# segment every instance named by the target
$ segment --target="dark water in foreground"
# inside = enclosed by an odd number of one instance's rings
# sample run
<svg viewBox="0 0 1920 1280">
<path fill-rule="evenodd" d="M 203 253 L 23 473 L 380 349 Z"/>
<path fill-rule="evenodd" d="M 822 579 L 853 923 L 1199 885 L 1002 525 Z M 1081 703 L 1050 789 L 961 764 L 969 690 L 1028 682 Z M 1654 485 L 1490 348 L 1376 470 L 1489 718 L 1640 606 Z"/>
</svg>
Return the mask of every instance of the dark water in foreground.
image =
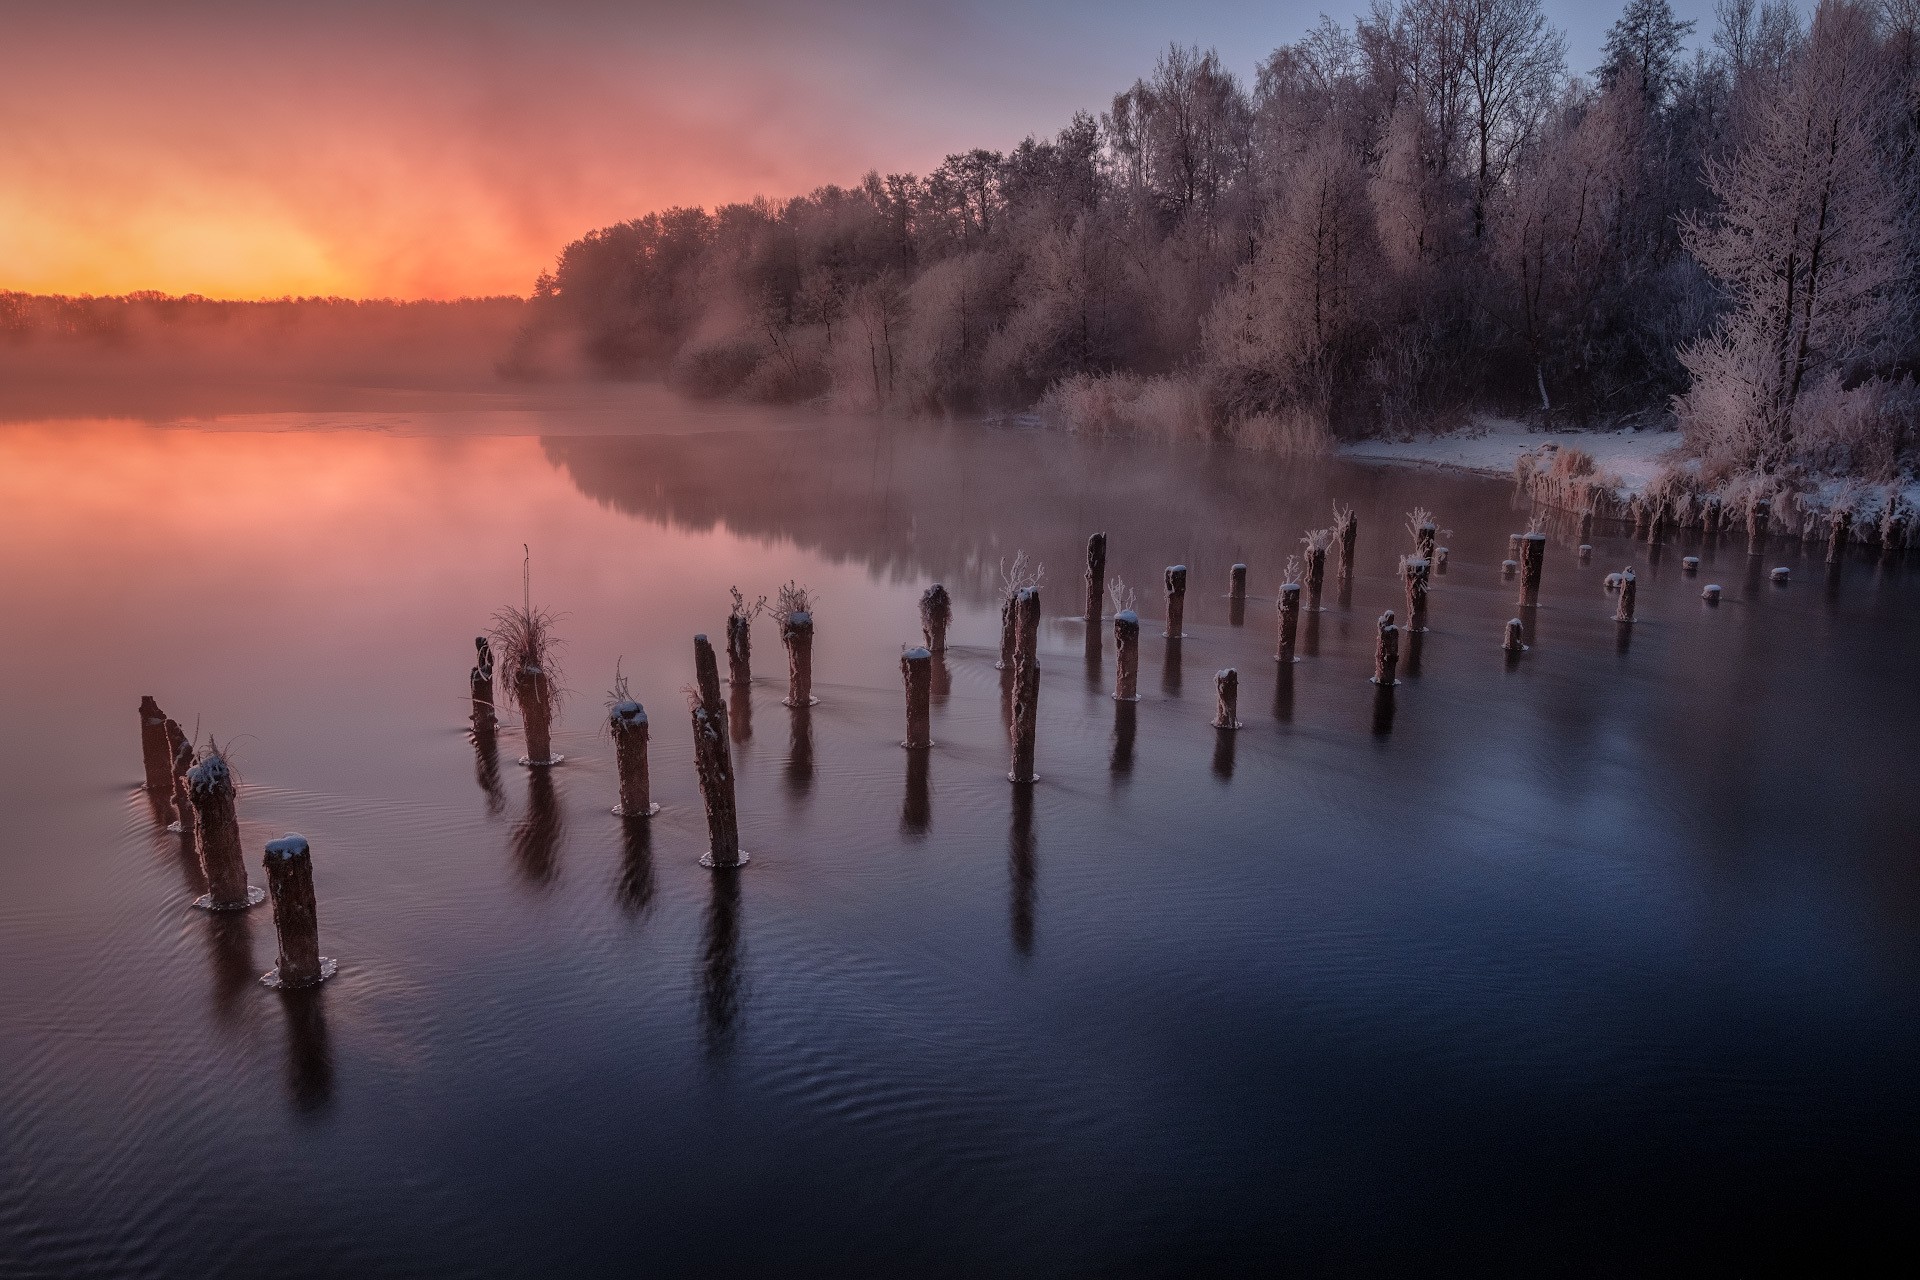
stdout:
<svg viewBox="0 0 1920 1280">
<path fill-rule="evenodd" d="M 0 785 L 0 1276 L 1088 1273 L 1282 1269 L 1360 1274 L 1746 1272 L 1912 1244 L 1920 1003 L 1920 572 L 1853 559 L 1833 581 L 1788 546 L 1789 588 L 1751 577 L 1744 545 L 1646 547 L 1600 531 L 1590 567 L 1555 539 L 1530 654 L 1510 671 L 1497 648 L 1515 593 L 1496 568 L 1524 518 L 1504 485 L 1462 476 L 1083 443 L 1007 430 L 716 420 L 481 423 L 427 414 L 396 420 L 258 419 L 267 432 L 67 423 L 0 428 L 0 595 L 8 614 Z M 283 997 L 256 984 L 274 957 L 271 917 L 197 914 L 197 872 L 138 794 L 140 694 L 235 745 L 249 864 L 282 831 L 313 841 L 324 947 L 342 969 L 318 995 Z M 729 583 L 767 594 L 792 577 L 818 590 L 817 708 L 789 712 L 774 627 L 756 628 L 759 681 L 735 727 L 746 872 L 708 873 L 683 700 L 693 631 L 721 632 Z M 535 600 L 568 614 L 562 769 L 529 777 L 512 732 L 480 759 L 463 726 L 472 635 L 519 592 L 521 542 L 533 544 Z M 1039 772 L 1030 794 L 1007 784 L 992 577 L 1016 547 L 1046 562 Z M 1290 688 L 1275 681 L 1272 601 L 1282 559 L 1339 498 L 1360 512 L 1360 576 L 1305 632 Z M 1368 683 L 1373 615 L 1401 603 L 1393 565 L 1414 503 L 1435 508 L 1454 556 L 1388 723 Z M 1112 648 L 1089 664 L 1077 620 L 1083 542 L 1095 528 L 1143 599 L 1142 703 L 1115 707 Z M 937 577 L 956 594 L 955 644 L 924 773 L 901 750 L 900 643 L 917 638 L 916 597 Z M 599 707 L 617 658 L 653 717 L 656 820 L 622 827 Z M 1172 662 L 1158 628 L 1162 566 L 1192 566 L 1185 648 Z M 1640 624 L 1622 639 L 1599 579 L 1628 562 L 1640 570 Z M 1211 730 L 1213 671 L 1242 673 L 1240 734 Z M 1222 598 L 1233 560 L 1253 566 L 1244 626 Z"/>
</svg>

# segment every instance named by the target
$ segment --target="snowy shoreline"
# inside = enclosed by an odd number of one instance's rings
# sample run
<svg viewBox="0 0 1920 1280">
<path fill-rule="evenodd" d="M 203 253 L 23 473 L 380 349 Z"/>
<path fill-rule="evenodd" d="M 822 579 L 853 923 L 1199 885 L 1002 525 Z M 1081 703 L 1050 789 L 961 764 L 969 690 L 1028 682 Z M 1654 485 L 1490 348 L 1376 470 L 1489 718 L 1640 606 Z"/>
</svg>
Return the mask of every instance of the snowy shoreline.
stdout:
<svg viewBox="0 0 1920 1280">
<path fill-rule="evenodd" d="M 1461 431 L 1409 441 L 1367 439 L 1340 445 L 1339 456 L 1355 460 L 1444 467 L 1512 479 L 1517 461 L 1523 454 L 1542 454 L 1546 445 L 1578 448 L 1593 457 L 1597 471 L 1617 477 L 1622 498 L 1642 494 L 1681 439 L 1679 431 L 1630 429 L 1542 431 L 1509 419 L 1482 418 Z"/>
</svg>

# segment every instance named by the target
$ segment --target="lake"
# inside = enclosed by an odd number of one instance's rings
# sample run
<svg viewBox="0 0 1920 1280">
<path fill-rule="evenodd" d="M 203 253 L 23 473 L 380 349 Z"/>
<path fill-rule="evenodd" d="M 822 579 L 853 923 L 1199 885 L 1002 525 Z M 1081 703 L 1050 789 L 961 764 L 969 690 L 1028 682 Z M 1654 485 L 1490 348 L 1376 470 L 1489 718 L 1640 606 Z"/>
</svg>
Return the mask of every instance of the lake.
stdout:
<svg viewBox="0 0 1920 1280">
<path fill-rule="evenodd" d="M 1910 1240 L 1920 1056 L 1920 572 L 1861 550 L 1830 575 L 1818 549 L 1595 530 L 1590 564 L 1556 520 L 1523 658 L 1500 652 L 1517 593 L 1499 565 L 1530 514 L 1507 484 L 1460 473 L 1067 438 L 1030 429 L 680 408 L 644 396 L 622 407 L 267 413 L 162 424 L 88 418 L 0 425 L 0 591 L 8 617 L 0 775 L 0 1275 L 19 1276 L 1153 1273 L 1282 1270 L 1352 1274 L 1734 1272 L 1836 1260 Z M 272 914 L 196 912 L 200 869 L 139 788 L 141 695 L 232 749 L 250 877 L 268 840 L 297 831 L 312 842 L 323 949 L 340 972 L 316 992 L 271 991 Z M 709 872 L 686 700 L 696 631 L 723 638 L 729 586 L 766 596 L 795 579 L 816 592 L 815 708 L 791 711 L 775 624 L 755 624 L 756 684 L 730 693 L 745 870 Z M 468 735 L 467 666 L 492 612 L 521 600 L 524 543 L 535 602 L 564 615 L 560 768 L 525 770 L 511 716 L 490 751 Z M 1011 786 L 999 646 L 999 565 L 1020 550 L 1044 564 L 1037 786 Z M 1339 501 L 1359 516 L 1357 573 L 1303 621 L 1297 664 L 1276 666 L 1274 601 L 1284 562 Z M 1433 508 L 1452 556 L 1388 705 L 1370 683 L 1376 614 L 1404 607 L 1397 566 L 1415 504 Z M 1081 617 L 1085 539 L 1099 529 L 1143 616 L 1140 702 L 1116 704 L 1112 632 L 1090 654 Z M 917 599 L 940 580 L 956 603 L 925 756 L 902 751 L 901 645 L 919 642 Z M 617 665 L 651 715 L 655 819 L 620 820 L 603 705 Z M 1190 566 L 1184 643 L 1163 639 L 1163 569 Z M 1213 730 L 1215 671 L 1238 669 L 1241 730 Z M 1621 629 L 1602 577 L 1633 565 L 1640 621 Z M 1250 566 L 1243 615 L 1226 598 L 1234 562 Z"/>
</svg>

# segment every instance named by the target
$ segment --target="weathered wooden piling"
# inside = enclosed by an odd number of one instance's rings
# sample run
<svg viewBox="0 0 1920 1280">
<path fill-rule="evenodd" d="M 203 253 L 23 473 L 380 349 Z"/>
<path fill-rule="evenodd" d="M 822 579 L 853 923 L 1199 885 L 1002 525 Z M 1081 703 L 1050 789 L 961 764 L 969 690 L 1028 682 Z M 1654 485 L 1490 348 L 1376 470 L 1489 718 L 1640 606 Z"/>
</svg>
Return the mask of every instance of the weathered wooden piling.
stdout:
<svg viewBox="0 0 1920 1280">
<path fill-rule="evenodd" d="M 1335 506 L 1335 529 L 1340 550 L 1339 575 L 1344 580 L 1350 580 L 1354 569 L 1357 539 L 1357 518 L 1351 507 Z"/>
<path fill-rule="evenodd" d="M 1524 534 L 1516 532 L 1509 535 L 1508 559 L 1517 563 L 1521 560 L 1522 553 L 1522 545 Z"/>
<path fill-rule="evenodd" d="M 1278 604 L 1278 641 L 1275 659 L 1281 663 L 1290 664 L 1296 661 L 1295 648 L 1300 612 L 1301 586 L 1297 583 L 1289 582 L 1281 585 Z"/>
<path fill-rule="evenodd" d="M 1426 631 L 1426 616 L 1429 587 L 1430 561 L 1418 558 L 1403 558 L 1402 562 L 1408 613 L 1408 630 L 1412 632 L 1422 632 Z"/>
<path fill-rule="evenodd" d="M 1844 510 L 1836 510 L 1829 515 L 1829 534 L 1826 557 L 1827 563 L 1837 563 L 1841 561 L 1850 535 L 1852 519 L 1851 512 Z"/>
<path fill-rule="evenodd" d="M 1090 535 L 1087 545 L 1085 581 L 1085 621 L 1091 633 L 1097 635 L 1097 627 L 1102 615 L 1102 598 L 1106 582 L 1105 571 L 1107 555 L 1107 536 L 1103 531 Z"/>
<path fill-rule="evenodd" d="M 1619 598 L 1615 620 L 1622 623 L 1632 623 L 1634 619 L 1637 587 L 1635 574 L 1631 567 L 1626 567 L 1621 573 L 1618 586 Z"/>
<path fill-rule="evenodd" d="M 476 727 L 491 727 L 497 719 L 494 676 L 495 659 L 487 636 L 476 636 L 475 641 L 475 664 L 470 670 L 471 723 Z"/>
<path fill-rule="evenodd" d="M 1690 576 L 1696 574 L 1700 566 L 1700 557 L 1689 555 L 1682 558 L 1683 573 Z"/>
<path fill-rule="evenodd" d="M 1238 675 L 1236 669 L 1228 668 L 1216 673 L 1217 706 L 1213 727 L 1222 730 L 1235 730 L 1242 726 L 1237 716 Z"/>
<path fill-rule="evenodd" d="M 1415 541 L 1418 557 L 1431 562 L 1435 555 L 1437 540 L 1437 527 L 1432 519 L 1422 519 L 1416 522 L 1415 533 Z"/>
<path fill-rule="evenodd" d="M 552 766 L 562 759 L 552 753 L 550 736 L 552 716 L 551 683 L 547 674 L 540 667 L 523 665 L 515 672 L 516 698 L 522 716 L 527 752 L 520 763 L 535 767 Z"/>
<path fill-rule="evenodd" d="M 1117 700 L 1128 702 L 1138 701 L 1138 681 L 1140 624 L 1136 613 L 1131 609 L 1125 609 L 1114 614 L 1113 625 L 1116 653 L 1116 678 L 1114 696 Z"/>
<path fill-rule="evenodd" d="M 1771 580 L 1777 584 L 1787 584 L 1790 580 L 1790 569 L 1786 566 L 1778 566 L 1771 570 L 1770 575 Z"/>
<path fill-rule="evenodd" d="M 1503 650 L 1510 654 L 1518 654 L 1524 652 L 1527 647 L 1524 640 L 1525 630 L 1523 620 L 1519 618 L 1511 618 L 1505 626 Z"/>
<path fill-rule="evenodd" d="M 930 654 L 944 653 L 952 612 L 951 599 L 943 584 L 936 582 L 925 591 L 920 599 L 919 609 L 925 647 Z"/>
<path fill-rule="evenodd" d="M 1501 569 L 1503 579 L 1510 579 L 1516 576 L 1519 566 L 1518 561 L 1510 558 L 1502 561 Z"/>
<path fill-rule="evenodd" d="M 1306 557 L 1306 569 L 1307 609 L 1311 612 L 1320 612 L 1325 573 L 1326 551 L 1331 538 L 1331 532 L 1323 530 L 1308 535 L 1305 545 Z"/>
<path fill-rule="evenodd" d="M 1166 637 L 1176 639 L 1183 637 L 1184 605 L 1188 572 L 1185 565 L 1168 566 L 1165 572 L 1166 606 Z"/>
<path fill-rule="evenodd" d="M 1001 609 L 1001 633 L 999 657 L 995 669 L 1013 671 L 1018 639 L 1017 590 L 1004 594 Z"/>
<path fill-rule="evenodd" d="M 157 796 L 165 797 L 172 793 L 171 753 L 164 728 L 168 719 L 151 695 L 142 697 L 139 707 L 143 761 L 146 789 Z"/>
<path fill-rule="evenodd" d="M 731 613 L 726 621 L 727 650 L 729 661 L 729 684 L 735 688 L 751 685 L 751 618 Z"/>
<path fill-rule="evenodd" d="M 731 767 L 727 705 L 720 688 L 716 656 L 706 635 L 695 635 L 696 687 L 689 699 L 694 741 L 695 766 L 708 820 L 710 851 L 700 859 L 702 865 L 719 869 L 737 867 L 747 862 L 749 857 L 739 846 L 734 778 Z"/>
<path fill-rule="evenodd" d="M 1547 542 L 1547 534 L 1533 529 L 1520 538 L 1520 555 L 1523 590 L 1530 595 L 1537 595 L 1541 586 Z"/>
<path fill-rule="evenodd" d="M 1038 587 L 1022 587 L 1016 595 L 1017 638 L 1014 691 L 1010 729 L 1012 758 L 1009 780 L 1016 783 L 1030 783 L 1038 780 L 1034 769 L 1039 679 L 1037 652 L 1040 615 L 1040 597 Z"/>
<path fill-rule="evenodd" d="M 932 653 L 922 646 L 904 650 L 901 660 L 906 699 L 906 736 L 901 745 L 909 750 L 921 750 L 931 746 L 930 715 L 932 676 Z"/>
<path fill-rule="evenodd" d="M 815 628 L 812 613 L 807 610 L 797 610 L 785 615 L 782 621 L 781 634 L 789 658 L 789 692 L 785 702 L 790 707 L 811 706 L 816 700 L 812 692 L 812 654 Z"/>
<path fill-rule="evenodd" d="M 1450 554 L 1449 548 L 1445 546 L 1438 546 L 1435 551 L 1435 559 L 1434 564 L 1436 573 L 1444 575 L 1447 571 Z"/>
<path fill-rule="evenodd" d="M 309 844 L 301 835 L 290 834 L 266 844 L 264 862 L 278 942 L 277 965 L 261 979 L 269 987 L 293 989 L 315 986 L 335 974 L 337 962 L 319 954 L 316 905 Z"/>
<path fill-rule="evenodd" d="M 1592 545 L 1585 543 L 1581 543 L 1578 547 L 1577 551 L 1578 559 L 1583 563 L 1589 562 L 1592 554 Z"/>
<path fill-rule="evenodd" d="M 658 812 L 658 806 L 651 801 L 648 757 L 650 732 L 648 716 L 642 704 L 628 697 L 622 697 L 609 706 L 609 731 L 615 746 L 618 780 L 618 802 L 612 812 L 618 815 L 633 817 L 648 817 Z"/>
<path fill-rule="evenodd" d="M 1399 654 L 1399 636 L 1393 611 L 1388 611 L 1379 616 L 1376 649 L 1375 672 L 1371 682 L 1383 688 L 1389 688 L 1395 686 Z"/>
<path fill-rule="evenodd" d="M 191 837 L 196 824 L 187 777 L 193 765 L 193 747 L 178 724 L 170 718 L 165 721 L 164 727 L 170 751 L 170 789 L 175 821 L 169 829 Z"/>
<path fill-rule="evenodd" d="M 1230 600 L 1244 601 L 1246 596 L 1247 564 L 1237 563 L 1230 568 L 1230 579 L 1229 596 Z"/>
<path fill-rule="evenodd" d="M 1708 604 L 1718 604 L 1722 596 L 1722 587 L 1717 584 L 1709 584 L 1703 588 L 1702 597 Z"/>
<path fill-rule="evenodd" d="M 248 886 L 236 809 L 236 790 L 228 761 L 218 748 L 212 746 L 188 773 L 189 795 L 195 811 L 196 843 L 202 869 L 209 891 L 193 905 L 208 910 L 218 911 L 246 909 L 264 900 L 264 891 Z"/>
</svg>

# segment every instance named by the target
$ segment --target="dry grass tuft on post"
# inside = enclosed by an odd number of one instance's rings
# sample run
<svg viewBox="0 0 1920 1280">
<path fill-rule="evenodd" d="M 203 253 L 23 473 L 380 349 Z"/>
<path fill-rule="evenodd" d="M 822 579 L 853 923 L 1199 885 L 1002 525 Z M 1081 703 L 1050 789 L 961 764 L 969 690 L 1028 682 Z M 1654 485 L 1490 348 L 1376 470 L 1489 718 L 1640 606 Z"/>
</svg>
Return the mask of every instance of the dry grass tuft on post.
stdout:
<svg viewBox="0 0 1920 1280">
<path fill-rule="evenodd" d="M 767 609 L 767 598 L 763 595 L 749 603 L 737 586 L 730 586 L 731 605 L 726 627 L 730 685 L 737 688 L 751 685 L 751 627 L 753 619 Z"/>
<path fill-rule="evenodd" d="M 528 751 L 520 763 L 534 767 L 557 765 L 563 758 L 551 751 L 550 732 L 561 703 L 562 691 L 558 654 L 562 646 L 554 634 L 559 617 L 546 610 L 534 608 L 530 602 L 530 550 L 523 565 L 523 605 L 518 609 L 504 609 L 495 613 L 490 637 L 506 670 L 505 701 L 521 713 Z"/>
<path fill-rule="evenodd" d="M 1000 656 L 996 665 L 999 669 L 1012 670 L 1015 650 L 1017 645 L 1017 597 L 1021 591 L 1040 586 L 1044 577 L 1044 566 L 1029 560 L 1024 550 L 1017 550 L 1011 562 L 1003 558 L 1000 563 L 999 574 L 1002 599 L 1001 615 L 1002 627 Z"/>
<path fill-rule="evenodd" d="M 248 884 L 237 818 L 236 802 L 238 778 L 227 752 L 210 737 L 206 749 L 197 752 L 187 778 L 189 796 L 195 811 L 196 845 L 209 892 L 194 903 L 198 908 L 214 911 L 243 910 L 264 901 L 264 891 Z"/>
<path fill-rule="evenodd" d="M 789 692 L 784 704 L 792 707 L 811 706 L 819 700 L 812 695 L 812 649 L 814 637 L 814 598 L 809 589 L 791 580 L 779 589 L 777 601 L 769 610 L 780 626 L 781 637 L 789 656 Z"/>
<path fill-rule="evenodd" d="M 1320 600 L 1324 584 L 1326 556 L 1335 539 L 1335 532 L 1331 527 L 1308 531 L 1301 540 L 1305 549 L 1306 573 L 1307 609 L 1311 612 L 1321 612 Z"/>
<path fill-rule="evenodd" d="M 1333 526 L 1340 550 L 1339 576 L 1344 580 L 1350 580 L 1353 575 L 1357 540 L 1357 518 L 1352 507 L 1335 502 L 1333 507 L 1334 519 Z"/>
</svg>

